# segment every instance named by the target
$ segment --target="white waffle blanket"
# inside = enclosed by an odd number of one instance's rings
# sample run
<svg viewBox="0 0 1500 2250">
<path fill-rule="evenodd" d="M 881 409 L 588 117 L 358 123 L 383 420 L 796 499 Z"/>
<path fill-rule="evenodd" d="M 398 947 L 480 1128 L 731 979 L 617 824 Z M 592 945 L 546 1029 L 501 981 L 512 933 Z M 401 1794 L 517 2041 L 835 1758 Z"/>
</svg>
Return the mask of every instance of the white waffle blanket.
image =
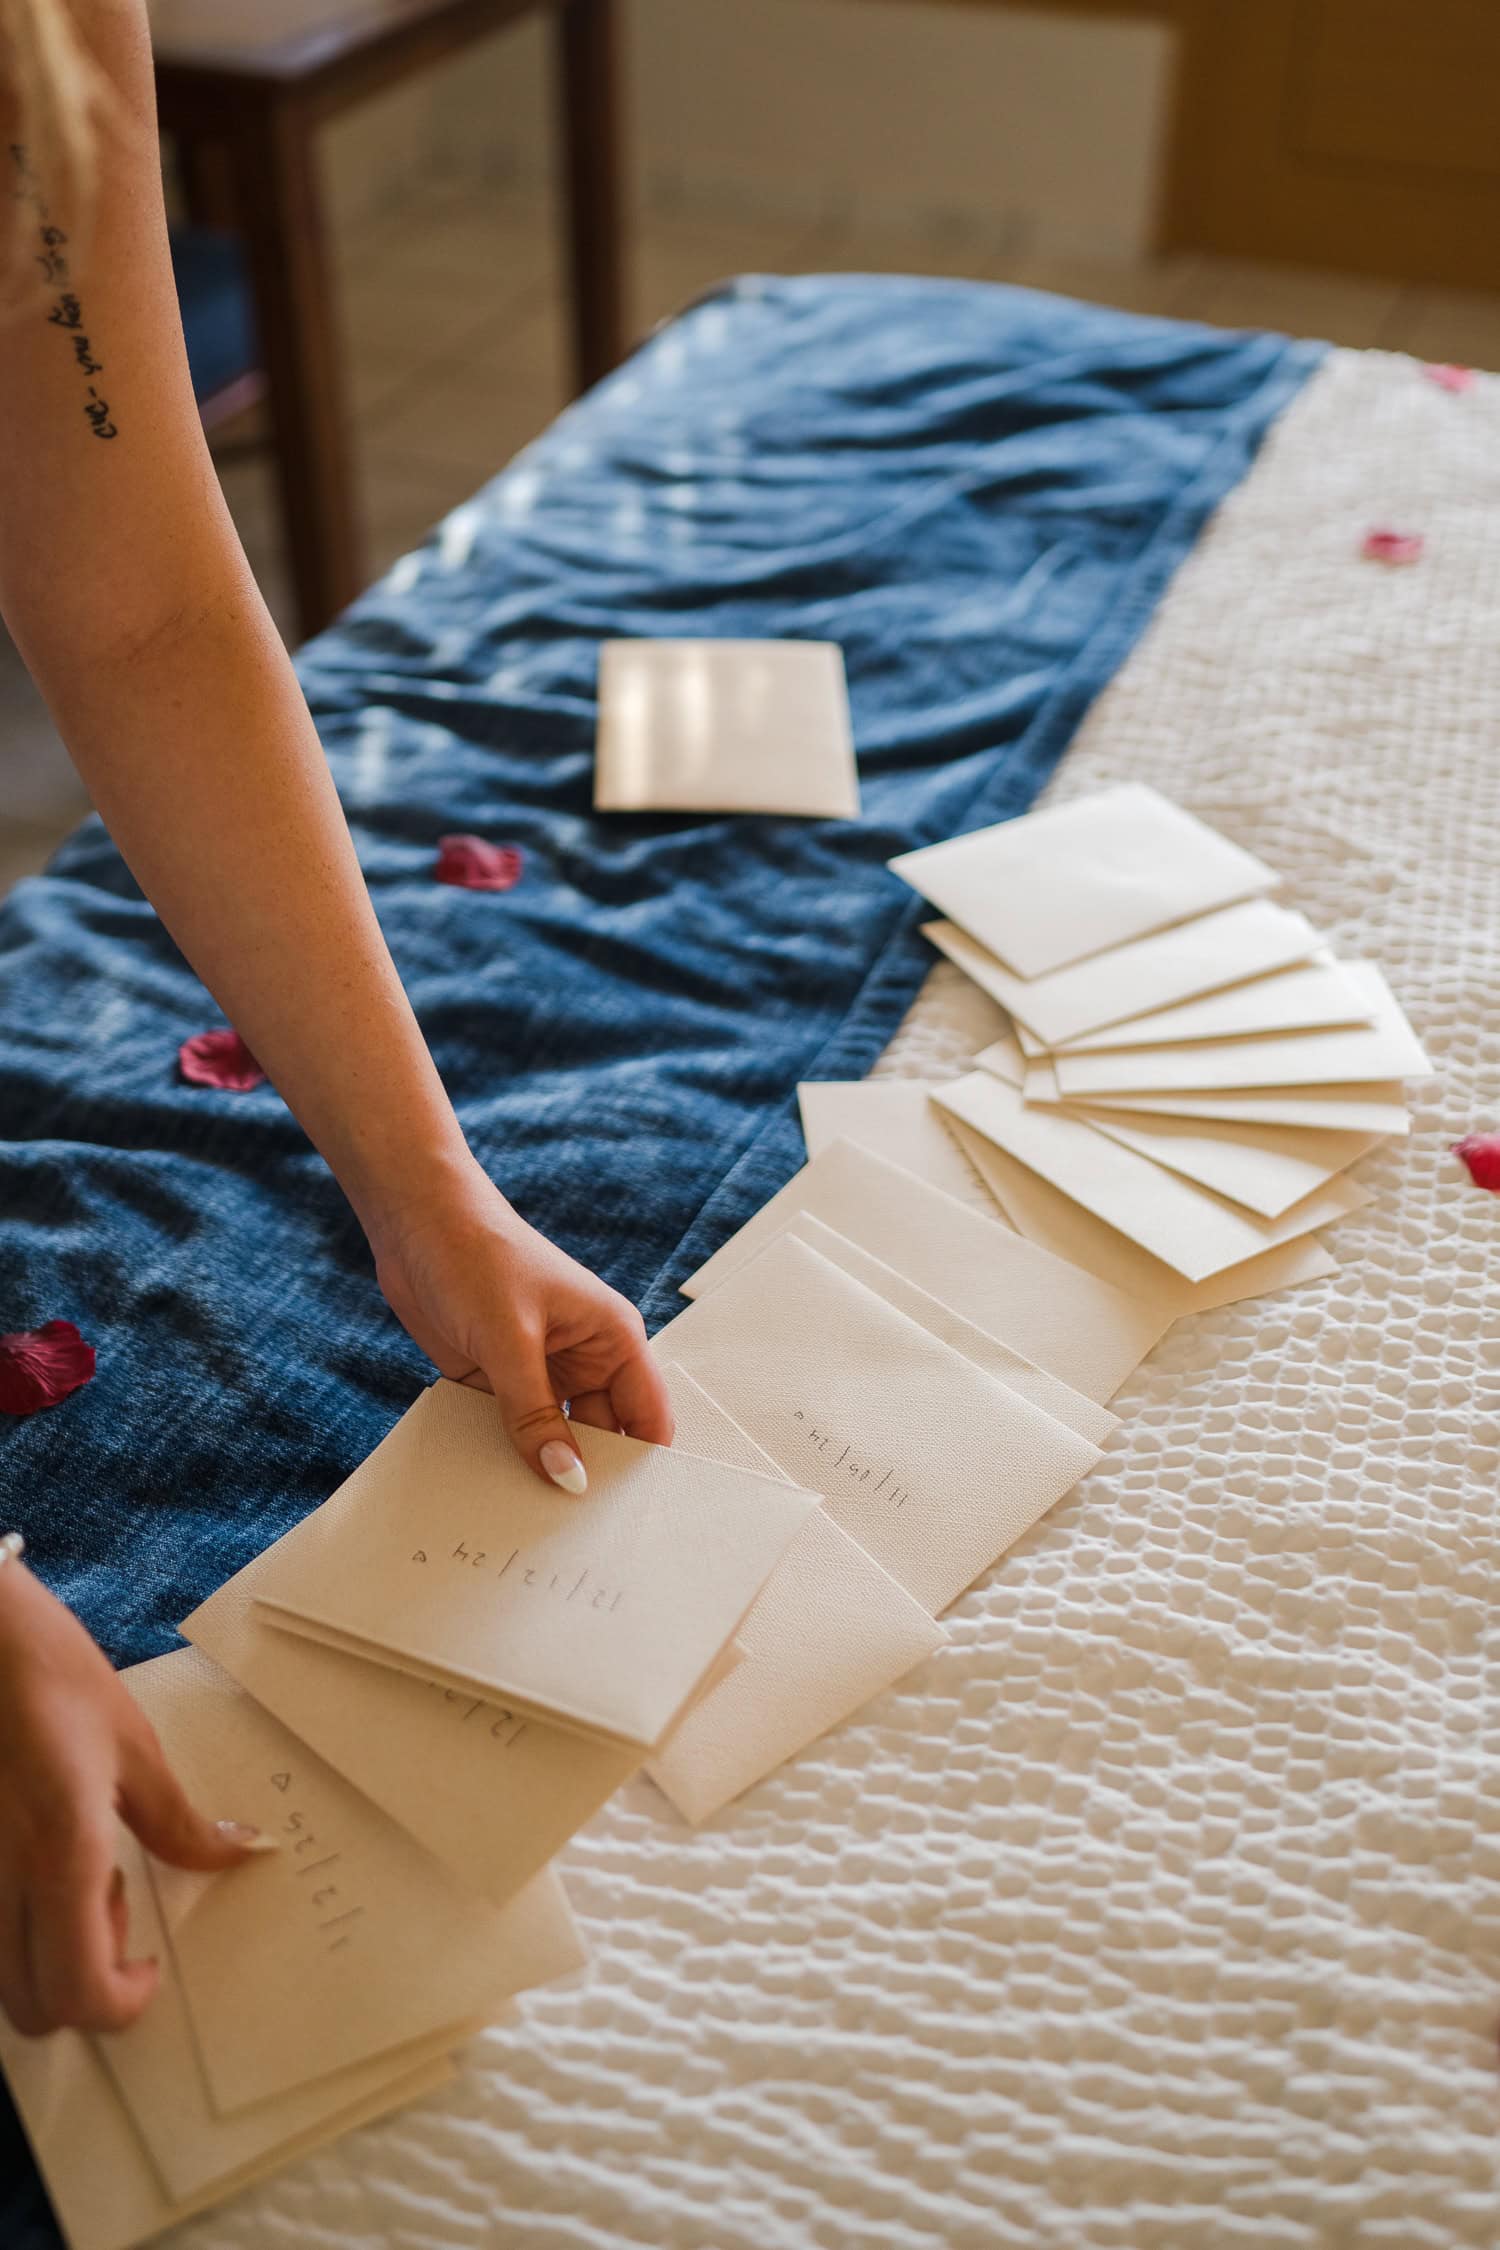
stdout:
<svg viewBox="0 0 1500 2250">
<path fill-rule="evenodd" d="M 952 1644 L 924 1671 L 695 1837 L 642 1781 L 628 1789 L 566 1854 L 571 1890 L 597 1954 L 586 1986 L 544 1994 L 474 2048 L 460 2086 L 311 2160 L 178 2236 L 192 2250 L 764 2250 L 943 2245 L 945 2250 L 1493 2250 L 1500 2237 L 1500 1681 L 1483 1661 L 1496 1577 L 1500 1202 L 1470 1187 L 1444 1144 L 1500 1113 L 1500 381 L 1453 398 L 1400 358 L 1339 353 L 1313 379 L 1176 581 L 1147 638 L 1083 729 L 1055 793 L 1146 778 L 1287 872 L 1291 903 L 1385 967 L 1438 1065 L 1409 1143 L 1389 1145 L 1366 1169 L 1379 1199 L 1338 1231 L 1332 1281 L 1180 1325 L 1121 1396 L 1125 1425 L 1102 1467 L 956 1608 Z M 964 986 L 937 969 L 884 1067 L 945 1075 L 968 1054 Z M 1408 570 L 1361 562 L 1358 542 L 1374 523 L 1424 530 L 1427 558 Z"/>
</svg>

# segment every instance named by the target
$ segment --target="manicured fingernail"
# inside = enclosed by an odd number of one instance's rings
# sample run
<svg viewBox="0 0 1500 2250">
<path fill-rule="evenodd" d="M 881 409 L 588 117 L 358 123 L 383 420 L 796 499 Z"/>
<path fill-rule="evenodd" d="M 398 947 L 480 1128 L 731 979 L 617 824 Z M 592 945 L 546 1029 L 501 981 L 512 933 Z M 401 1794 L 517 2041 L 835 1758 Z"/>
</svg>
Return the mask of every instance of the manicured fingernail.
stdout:
<svg viewBox="0 0 1500 2250">
<path fill-rule="evenodd" d="M 540 1449 L 540 1463 L 547 1475 L 558 1487 L 574 1496 L 584 1495 L 588 1488 L 587 1474 L 581 1459 L 562 1441 L 550 1441 Z"/>
<path fill-rule="evenodd" d="M 257 1827 L 234 1820 L 224 1819 L 217 1822 L 218 1831 L 226 1840 L 249 1852 L 265 1853 L 279 1850 L 278 1839 L 266 1834 Z"/>
</svg>

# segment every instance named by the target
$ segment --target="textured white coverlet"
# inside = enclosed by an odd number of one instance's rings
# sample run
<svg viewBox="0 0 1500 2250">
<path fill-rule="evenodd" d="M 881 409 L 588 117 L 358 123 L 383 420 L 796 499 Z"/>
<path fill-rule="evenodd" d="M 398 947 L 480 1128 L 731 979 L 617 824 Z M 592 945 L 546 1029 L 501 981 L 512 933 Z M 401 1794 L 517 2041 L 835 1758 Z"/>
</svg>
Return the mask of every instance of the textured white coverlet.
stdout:
<svg viewBox="0 0 1500 2250">
<path fill-rule="evenodd" d="M 1336 1277 L 1179 1325 L 1116 1402 L 1126 1421 L 1100 1469 L 951 1613 L 952 1641 L 921 1673 L 695 1836 L 644 1781 L 631 1785 L 563 1856 L 570 1892 L 597 1955 L 586 1986 L 543 1994 L 473 2048 L 460 2085 L 302 2165 L 173 2238 L 192 2250 L 615 2250 L 845 2250 L 941 2243 L 951 2250 L 1480 2250 L 1500 2240 L 1500 1681 L 1483 1664 L 1496 1564 L 1500 1202 L 1470 1187 L 1444 1144 L 1500 1111 L 1500 380 L 1452 397 L 1400 358 L 1336 353 L 1312 379 L 1178 577 L 1141 647 L 1093 711 L 1054 794 L 1144 778 L 1288 873 L 1288 901 L 1386 970 L 1440 1071 L 1418 1094 L 1414 1133 L 1361 1168 L 1378 1199 L 1336 1231 Z M 958 1069 L 992 1020 L 948 966 L 938 967 L 882 1067 L 932 1077 Z M 1372 524 L 1425 531 L 1425 560 L 1394 570 L 1358 559 Z"/>
</svg>

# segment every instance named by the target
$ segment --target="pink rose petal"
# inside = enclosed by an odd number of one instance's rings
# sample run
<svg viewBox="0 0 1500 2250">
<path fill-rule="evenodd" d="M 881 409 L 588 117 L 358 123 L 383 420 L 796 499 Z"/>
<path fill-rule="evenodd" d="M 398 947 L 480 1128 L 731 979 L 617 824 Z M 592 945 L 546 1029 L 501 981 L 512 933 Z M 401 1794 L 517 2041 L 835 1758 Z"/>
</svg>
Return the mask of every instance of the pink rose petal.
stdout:
<svg viewBox="0 0 1500 2250">
<path fill-rule="evenodd" d="M 439 854 L 432 871 L 436 880 L 455 886 L 487 891 L 503 891 L 512 888 L 520 880 L 523 868 L 522 852 L 515 847 L 495 845 L 479 837 L 470 835 L 448 835 L 439 838 Z"/>
<path fill-rule="evenodd" d="M 1385 528 L 1371 530 L 1365 537 L 1361 551 L 1365 559 L 1396 565 L 1412 564 L 1421 559 L 1426 541 L 1421 534 Z"/>
<path fill-rule="evenodd" d="M 206 1031 L 192 1036 L 179 1049 L 178 1060 L 182 1078 L 192 1084 L 228 1091 L 247 1092 L 263 1083 L 265 1074 L 240 1035 L 231 1028 Z"/>
<path fill-rule="evenodd" d="M 1470 1135 L 1452 1145 L 1452 1152 L 1463 1161 L 1474 1184 L 1489 1191 L 1500 1191 L 1500 1133 Z"/>
<path fill-rule="evenodd" d="M 1451 393 L 1460 394 L 1472 388 L 1476 380 L 1474 368 L 1455 363 L 1426 363 L 1421 370 L 1425 378 L 1436 386 Z"/>
<path fill-rule="evenodd" d="M 35 1330 L 0 1334 L 0 1412 L 21 1417 L 57 1403 L 94 1377 L 96 1354 L 72 1321 L 57 1318 Z"/>
</svg>

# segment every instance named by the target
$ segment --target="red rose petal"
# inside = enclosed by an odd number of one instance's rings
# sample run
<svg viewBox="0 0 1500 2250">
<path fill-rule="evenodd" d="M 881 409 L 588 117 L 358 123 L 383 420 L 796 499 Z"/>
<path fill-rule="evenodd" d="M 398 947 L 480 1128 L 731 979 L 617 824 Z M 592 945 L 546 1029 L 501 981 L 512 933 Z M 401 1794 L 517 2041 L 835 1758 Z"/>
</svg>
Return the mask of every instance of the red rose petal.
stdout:
<svg viewBox="0 0 1500 2250">
<path fill-rule="evenodd" d="M 455 886 L 487 891 L 509 890 L 520 880 L 523 867 L 522 853 L 515 847 L 494 845 L 479 837 L 470 835 L 448 835 L 439 838 L 439 854 L 432 871 L 436 880 Z"/>
<path fill-rule="evenodd" d="M 0 1412 L 22 1417 L 58 1402 L 93 1378 L 96 1362 L 95 1349 L 83 1339 L 74 1322 L 56 1318 L 36 1330 L 0 1334 Z"/>
<path fill-rule="evenodd" d="M 237 1092 L 248 1092 L 264 1082 L 265 1074 L 239 1034 L 231 1029 L 216 1029 L 197 1034 L 184 1041 L 178 1052 L 179 1066 L 183 1079 L 192 1084 Z"/>
<path fill-rule="evenodd" d="M 1426 379 L 1441 389 L 1457 394 L 1465 392 L 1473 387 L 1476 377 L 1474 368 L 1456 363 L 1426 363 L 1421 370 Z"/>
<path fill-rule="evenodd" d="M 1452 1152 L 1464 1162 L 1475 1185 L 1490 1191 L 1500 1190 L 1500 1134 L 1472 1134 L 1452 1145 Z"/>
<path fill-rule="evenodd" d="M 1423 535 L 1386 528 L 1379 528 L 1368 533 L 1363 543 L 1361 551 L 1365 559 L 1399 565 L 1415 563 L 1423 554 L 1425 543 Z"/>
</svg>

